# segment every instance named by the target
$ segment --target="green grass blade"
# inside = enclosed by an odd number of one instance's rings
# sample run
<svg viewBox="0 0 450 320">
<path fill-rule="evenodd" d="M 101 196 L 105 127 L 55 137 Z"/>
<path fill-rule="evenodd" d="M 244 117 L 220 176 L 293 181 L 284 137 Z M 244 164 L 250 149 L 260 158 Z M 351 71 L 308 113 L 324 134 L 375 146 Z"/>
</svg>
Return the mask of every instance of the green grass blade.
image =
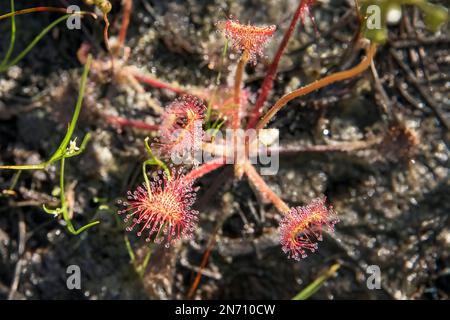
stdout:
<svg viewBox="0 0 450 320">
<path fill-rule="evenodd" d="M 9 47 L 5 56 L 0 64 L 0 68 L 6 65 L 8 62 L 14 48 L 16 36 L 16 27 L 15 16 L 12 16 L 11 19 L 11 35 Z M 11 0 L 11 12 L 14 12 L 15 10 L 14 0 Z"/>
<path fill-rule="evenodd" d="M 325 273 L 317 278 L 310 284 L 304 289 L 291 299 L 294 300 L 305 300 L 312 296 L 312 295 L 318 291 L 325 282 L 328 279 L 335 274 L 340 267 L 340 264 L 336 263 L 337 264 L 332 265 Z"/>
<path fill-rule="evenodd" d="M 89 71 L 92 59 L 92 55 L 89 55 L 83 71 L 79 92 L 75 109 L 74 113 L 67 132 L 63 140 L 58 148 L 51 158 L 50 157 L 49 163 L 56 161 L 62 157 L 65 153 L 68 145 L 71 139 L 79 116 L 81 109 L 84 97 L 88 76 Z"/>
<path fill-rule="evenodd" d="M 65 198 L 65 185 L 64 181 L 65 165 L 65 158 L 63 157 L 60 162 L 60 198 L 62 214 L 63 218 L 67 225 L 67 229 L 74 235 L 77 235 L 89 228 L 100 223 L 100 221 L 94 221 L 78 229 L 75 229 L 72 222 L 70 217 L 69 216 L 68 207 Z"/>
<path fill-rule="evenodd" d="M 59 18 L 50 24 L 40 32 L 26 48 L 15 58 L 9 63 L 5 64 L 4 66 L 0 66 L 0 72 L 3 72 L 13 65 L 15 65 L 27 55 L 36 45 L 46 34 L 58 24 L 65 20 L 72 15 L 68 14 Z"/>
<path fill-rule="evenodd" d="M 127 235 L 125 233 L 124 238 L 124 240 L 126 247 L 128 253 L 131 261 L 133 265 L 135 264 L 135 260 L 136 260 L 134 252 L 131 246 L 131 244 L 129 240 Z"/>
</svg>

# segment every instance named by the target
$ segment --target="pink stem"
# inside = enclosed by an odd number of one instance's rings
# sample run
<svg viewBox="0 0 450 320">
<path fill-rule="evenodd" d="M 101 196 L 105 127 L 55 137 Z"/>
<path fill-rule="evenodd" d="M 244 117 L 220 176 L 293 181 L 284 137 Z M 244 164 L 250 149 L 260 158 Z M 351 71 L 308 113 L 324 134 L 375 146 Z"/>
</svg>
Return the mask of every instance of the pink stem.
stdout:
<svg viewBox="0 0 450 320">
<path fill-rule="evenodd" d="M 247 128 L 254 128 L 258 121 L 261 114 L 261 109 L 273 85 L 273 80 L 276 74 L 280 59 L 283 54 L 285 49 L 299 19 L 301 17 L 304 10 L 303 5 L 304 0 L 300 0 L 299 5 L 293 17 L 289 27 L 284 36 L 279 46 L 275 56 L 269 68 L 265 78 L 261 87 L 260 94 L 256 102 L 254 107 L 252 116 L 248 123 Z"/>
<path fill-rule="evenodd" d="M 247 161 L 244 166 L 245 173 L 250 181 L 260 194 L 264 198 L 269 200 L 272 202 L 279 212 L 284 213 L 289 212 L 289 206 L 277 195 L 272 190 L 265 182 L 261 176 L 259 175 L 254 167 L 251 163 Z"/>
<path fill-rule="evenodd" d="M 121 29 L 120 30 L 118 40 L 118 48 L 120 48 L 124 44 L 129 25 L 130 19 L 130 15 L 132 10 L 133 2 L 132 0 L 125 0 L 124 2 L 123 13 Z"/>
<path fill-rule="evenodd" d="M 153 87 L 158 88 L 166 89 L 178 94 L 182 94 L 187 92 L 181 88 L 175 87 L 169 84 L 156 79 L 156 78 L 138 73 L 133 71 L 133 75 L 139 82 L 144 83 Z"/>
<path fill-rule="evenodd" d="M 108 123 L 122 127 L 130 127 L 151 131 L 155 131 L 159 130 L 159 126 L 158 125 L 154 125 L 148 124 L 142 121 L 136 120 L 132 120 L 125 118 L 114 116 L 106 116 L 106 120 Z"/>
<path fill-rule="evenodd" d="M 197 179 L 207 174 L 212 171 L 217 169 L 225 164 L 225 159 L 218 159 L 206 163 L 194 169 L 188 173 L 185 177 L 188 180 L 192 180 Z"/>
</svg>

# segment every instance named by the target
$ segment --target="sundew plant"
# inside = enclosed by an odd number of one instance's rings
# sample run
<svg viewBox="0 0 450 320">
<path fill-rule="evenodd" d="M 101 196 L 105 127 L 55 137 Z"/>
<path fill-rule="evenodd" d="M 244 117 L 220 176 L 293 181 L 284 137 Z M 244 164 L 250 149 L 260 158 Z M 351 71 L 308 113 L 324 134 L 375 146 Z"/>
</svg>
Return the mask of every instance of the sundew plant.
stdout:
<svg viewBox="0 0 450 320">
<path fill-rule="evenodd" d="M 441 72 L 426 58 L 427 47 L 449 42 L 443 31 L 448 21 L 448 10 L 438 3 L 423 0 L 326 2 L 305 0 L 287 1 L 261 1 L 261 8 L 215 1 L 203 8 L 195 1 L 189 1 L 187 13 L 179 2 L 86 0 L 36 4 L 11 0 L 0 7 L 1 39 L 0 88 L 0 130 L 1 215 L 19 216 L 18 231 L 4 237 L 17 237 L 18 258 L 7 297 L 18 298 L 28 285 L 20 276 L 27 271 L 27 250 L 40 247 L 39 240 L 31 240 L 45 228 L 48 242 L 53 244 L 55 234 L 65 237 L 64 246 L 85 247 L 117 246 L 122 253 L 105 254 L 117 268 L 125 261 L 150 298 L 189 298 L 252 297 L 247 293 L 240 296 L 239 272 L 254 274 L 260 265 L 261 293 L 255 297 L 306 299 L 317 293 L 324 283 L 347 277 L 350 269 L 365 274 L 371 257 L 352 248 L 351 234 L 372 239 L 366 247 L 379 257 L 387 250 L 380 238 L 400 227 L 392 222 L 420 198 L 413 186 L 422 178 L 414 167 L 426 157 L 421 150 L 428 143 L 403 106 L 410 105 L 428 116 L 420 121 L 434 125 L 424 131 L 449 130 L 444 108 L 445 93 L 439 93 L 441 104 L 432 94 L 442 79 L 432 74 Z M 46 55 L 45 45 L 57 38 L 61 43 L 57 61 L 27 81 L 19 74 L 29 74 L 38 58 Z M 304 279 L 291 286 L 267 269 L 279 263 Z M 421 168 L 437 166 L 445 156 L 444 137 L 435 162 L 426 162 Z M 404 203 L 386 189 L 390 183 L 409 197 Z M 393 298 L 401 298 L 389 283 L 376 284 Z M 65 59 L 72 59 L 62 70 L 65 80 L 58 84 L 58 64 Z M 27 28 L 27 21 L 41 21 L 51 21 L 41 29 Z M 387 223 L 374 216 L 392 205 Z M 28 113 L 42 115 L 34 125 L 24 116 Z M 248 256 L 253 260 L 233 268 L 235 261 Z M 438 181 L 447 167 L 443 165 L 433 173 Z M 14 111 L 12 105 L 29 99 L 29 104 Z M 233 284 L 229 290 L 220 290 L 217 283 Z M 43 78 L 28 98 L 29 86 Z M 278 288 L 272 297 L 265 281 Z M 396 290 L 409 297 L 415 297 L 408 289 Z M 385 180 L 391 170 L 401 177 Z M 445 56 L 437 56 L 435 63 L 444 63 Z M 370 201 L 380 192 L 380 203 Z M 348 120 L 357 113 L 357 125 Z M 408 93 L 407 83 L 418 89 Z M 332 16 L 334 11 L 345 14 L 340 17 Z M 397 94 L 388 86 L 394 83 Z M 406 84 L 396 81 L 403 76 Z M 364 228 L 357 221 L 364 218 Z"/>
</svg>

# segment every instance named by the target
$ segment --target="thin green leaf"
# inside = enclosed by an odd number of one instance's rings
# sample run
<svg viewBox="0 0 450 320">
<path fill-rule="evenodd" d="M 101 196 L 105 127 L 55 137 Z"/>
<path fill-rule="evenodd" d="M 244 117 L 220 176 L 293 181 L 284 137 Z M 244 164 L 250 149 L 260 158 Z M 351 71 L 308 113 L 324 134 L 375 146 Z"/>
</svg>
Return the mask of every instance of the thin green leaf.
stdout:
<svg viewBox="0 0 450 320">
<path fill-rule="evenodd" d="M 0 64 L 0 68 L 1 68 L 7 64 L 12 53 L 14 48 L 16 36 L 16 25 L 15 16 L 11 16 L 11 35 L 9 47 L 5 56 Z M 10 3 L 11 8 L 11 12 L 14 12 L 15 10 L 14 0 L 11 0 Z"/>
<path fill-rule="evenodd" d="M 314 293 L 318 291 L 325 282 L 328 279 L 335 274 L 340 267 L 340 264 L 336 263 L 337 264 L 332 265 L 325 273 L 317 278 L 310 284 L 304 289 L 291 299 L 294 300 L 305 300 L 312 296 Z"/>
<path fill-rule="evenodd" d="M 86 87 L 88 75 L 92 59 L 92 55 L 89 55 L 83 71 L 82 77 L 80 85 L 79 93 L 76 104 L 74 113 L 67 132 L 60 145 L 58 148 L 50 158 L 50 159 L 46 161 L 39 164 L 29 165 L 4 165 L 0 166 L 0 169 L 23 170 L 41 170 L 45 169 L 50 165 L 64 157 L 69 157 L 80 154 L 85 148 L 87 144 L 91 137 L 89 133 L 85 136 L 80 147 L 80 150 L 71 155 L 66 156 L 67 147 L 72 137 L 78 118 L 81 109 Z"/>
<path fill-rule="evenodd" d="M 67 204 L 65 198 L 65 186 L 64 182 L 65 162 L 65 158 L 62 158 L 60 162 L 60 193 L 61 209 L 63 218 L 67 225 L 67 229 L 74 235 L 77 235 L 81 233 L 87 229 L 95 225 L 100 223 L 100 221 L 94 221 L 78 229 L 75 229 L 69 216 L 69 214 Z"/>
<path fill-rule="evenodd" d="M 59 18 L 50 24 L 40 32 L 26 48 L 15 58 L 10 62 L 4 65 L 5 66 L 0 66 L 0 72 L 4 72 L 12 66 L 15 65 L 27 55 L 36 45 L 46 34 L 58 24 L 65 20 L 72 15 L 70 13 Z"/>
<path fill-rule="evenodd" d="M 127 235 L 125 233 L 124 238 L 124 240 L 126 247 L 128 253 L 131 261 L 134 266 L 135 262 L 135 255 L 130 242 Z"/>
</svg>

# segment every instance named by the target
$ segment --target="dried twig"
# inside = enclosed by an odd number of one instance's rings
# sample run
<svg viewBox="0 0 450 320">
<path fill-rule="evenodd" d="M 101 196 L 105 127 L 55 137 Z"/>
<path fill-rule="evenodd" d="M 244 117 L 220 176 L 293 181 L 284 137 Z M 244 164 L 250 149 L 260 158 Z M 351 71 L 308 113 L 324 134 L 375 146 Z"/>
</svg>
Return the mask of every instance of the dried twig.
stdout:
<svg viewBox="0 0 450 320">
<path fill-rule="evenodd" d="M 449 131 L 450 125 L 447 119 L 442 113 L 438 104 L 433 97 L 431 92 L 426 88 L 421 85 L 420 82 L 413 73 L 411 69 L 404 63 L 402 59 L 399 55 L 394 49 L 390 49 L 389 52 L 399 66 L 404 72 L 407 79 L 417 90 L 427 104 L 432 110 L 435 114 L 440 123 Z"/>
<path fill-rule="evenodd" d="M 9 292 L 8 296 L 8 300 L 14 300 L 16 292 L 18 288 L 20 279 L 20 275 L 22 270 L 23 261 L 22 257 L 25 251 L 26 235 L 26 226 L 23 213 L 20 210 L 18 214 L 19 219 L 18 226 L 19 231 L 18 248 L 18 260 L 15 267 L 14 275 L 12 283 Z"/>
</svg>

